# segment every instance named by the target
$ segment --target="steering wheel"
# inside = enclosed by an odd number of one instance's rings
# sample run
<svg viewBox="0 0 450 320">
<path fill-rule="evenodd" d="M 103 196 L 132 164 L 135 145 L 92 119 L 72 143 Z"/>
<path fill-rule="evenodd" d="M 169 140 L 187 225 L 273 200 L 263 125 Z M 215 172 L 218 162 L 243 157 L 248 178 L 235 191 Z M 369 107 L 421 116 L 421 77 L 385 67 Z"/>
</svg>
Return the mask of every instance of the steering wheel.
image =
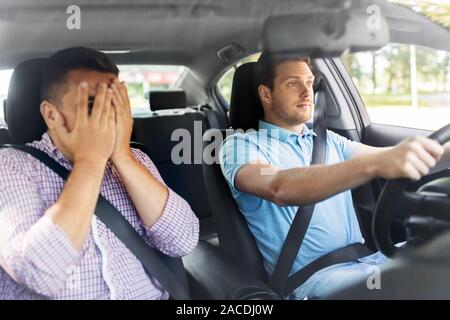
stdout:
<svg viewBox="0 0 450 320">
<path fill-rule="evenodd" d="M 420 181 L 414 181 L 407 179 L 397 179 L 388 181 L 382 191 L 375 207 L 375 212 L 373 217 L 372 230 L 374 240 L 377 247 L 385 256 L 392 257 L 404 249 L 396 247 L 391 238 L 391 226 L 394 220 L 399 220 L 403 221 L 404 225 L 416 225 L 431 231 L 450 227 L 450 175 L 447 177 L 441 177 L 427 182 L 427 176 L 423 177 Z M 442 145 L 450 140 L 450 123 L 428 137 Z"/>
</svg>

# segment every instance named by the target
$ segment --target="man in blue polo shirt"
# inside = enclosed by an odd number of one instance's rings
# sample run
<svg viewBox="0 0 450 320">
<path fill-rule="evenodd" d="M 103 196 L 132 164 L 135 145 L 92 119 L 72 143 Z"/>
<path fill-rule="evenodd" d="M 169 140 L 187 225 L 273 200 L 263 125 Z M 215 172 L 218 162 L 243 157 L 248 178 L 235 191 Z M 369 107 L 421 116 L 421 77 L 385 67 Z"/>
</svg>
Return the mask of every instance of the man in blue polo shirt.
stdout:
<svg viewBox="0 0 450 320">
<path fill-rule="evenodd" d="M 444 147 L 427 138 L 417 137 L 406 140 L 394 147 L 376 148 L 349 140 L 331 131 L 327 131 L 327 146 L 325 165 L 310 165 L 314 132 L 304 124 L 311 118 L 314 78 L 308 58 L 290 59 L 277 59 L 263 53 L 256 64 L 255 77 L 264 116 L 259 122 L 259 130 L 246 133 L 236 133 L 225 140 L 220 150 L 220 159 L 222 171 L 255 239 L 262 254 L 267 272 L 272 273 L 288 231 L 299 206 L 316 202 L 314 213 L 291 273 L 296 271 L 325 254 L 353 243 L 364 242 L 357 220 L 350 190 L 377 177 L 388 179 L 404 177 L 417 180 L 426 175 L 444 153 Z M 321 298 L 368 276 L 367 270 L 370 265 L 382 265 L 387 259 L 379 252 L 354 262 L 334 265 L 316 272 L 289 297 L 295 299 L 312 298 Z"/>
</svg>

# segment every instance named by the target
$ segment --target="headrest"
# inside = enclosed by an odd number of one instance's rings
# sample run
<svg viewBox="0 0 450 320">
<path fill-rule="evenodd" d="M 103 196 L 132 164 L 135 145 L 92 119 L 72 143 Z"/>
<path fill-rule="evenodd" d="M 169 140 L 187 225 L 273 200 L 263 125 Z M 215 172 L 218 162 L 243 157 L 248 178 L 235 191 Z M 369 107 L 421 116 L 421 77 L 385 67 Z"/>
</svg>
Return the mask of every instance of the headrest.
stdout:
<svg viewBox="0 0 450 320">
<path fill-rule="evenodd" d="M 171 109 L 186 108 L 187 104 L 186 94 L 184 90 L 167 90 L 163 91 L 150 91 L 149 97 L 150 109 L 153 111 Z"/>
<path fill-rule="evenodd" d="M 46 125 L 40 113 L 40 94 L 42 73 L 47 60 L 46 58 L 28 60 L 18 65 L 14 70 L 10 81 L 6 103 L 5 112 L 5 120 L 7 124 L 10 135 L 14 143 L 23 144 L 40 139 L 42 135 L 47 129 Z"/>
<path fill-rule="evenodd" d="M 258 129 L 258 122 L 261 117 L 262 119 L 263 112 L 263 108 L 257 94 L 257 90 L 254 78 L 254 71 L 256 64 L 255 62 L 251 62 L 242 65 L 236 69 L 233 79 L 229 114 L 231 127 L 235 129 L 242 129 L 245 131 L 251 128 Z"/>
</svg>

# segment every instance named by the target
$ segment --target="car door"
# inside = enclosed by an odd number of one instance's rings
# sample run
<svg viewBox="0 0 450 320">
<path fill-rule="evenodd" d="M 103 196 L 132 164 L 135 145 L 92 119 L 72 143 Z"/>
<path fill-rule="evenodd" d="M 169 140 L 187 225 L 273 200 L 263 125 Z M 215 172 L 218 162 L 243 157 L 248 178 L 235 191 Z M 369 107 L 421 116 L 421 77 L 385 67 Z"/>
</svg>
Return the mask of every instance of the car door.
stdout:
<svg viewBox="0 0 450 320">
<path fill-rule="evenodd" d="M 325 60 L 329 71 L 337 81 L 334 88 L 339 90 L 348 105 L 354 123 L 341 134 L 372 146 L 382 147 L 395 145 L 407 138 L 414 136 L 427 136 L 450 122 L 450 30 L 427 19 L 421 15 L 412 11 L 402 15 L 404 31 L 393 23 L 394 11 L 386 15 L 391 31 L 391 43 L 375 52 L 362 52 L 351 54 L 345 54 L 339 58 Z M 354 200 L 360 219 L 366 240 L 373 247 L 371 235 L 371 220 L 376 201 L 384 184 L 383 179 L 376 179 L 370 183 L 353 191 Z M 401 241 L 405 239 L 404 227 L 394 224 L 391 232 L 394 241 Z M 441 171 L 435 175 L 444 175 Z M 332 124 L 328 129 L 334 129 Z"/>
</svg>

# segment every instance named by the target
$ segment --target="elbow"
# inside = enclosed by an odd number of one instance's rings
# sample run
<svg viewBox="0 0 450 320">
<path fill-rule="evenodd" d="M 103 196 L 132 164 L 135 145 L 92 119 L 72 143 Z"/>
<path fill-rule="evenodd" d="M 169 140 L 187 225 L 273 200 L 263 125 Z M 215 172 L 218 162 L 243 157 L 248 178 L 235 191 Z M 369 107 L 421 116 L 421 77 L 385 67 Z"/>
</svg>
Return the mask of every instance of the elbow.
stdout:
<svg viewBox="0 0 450 320">
<path fill-rule="evenodd" d="M 279 206 L 285 206 L 289 204 L 288 195 L 288 194 L 284 185 L 283 181 L 276 176 L 272 180 L 269 185 L 269 190 L 267 198 L 272 202 L 273 202 Z"/>
<path fill-rule="evenodd" d="M 269 190 L 267 198 L 279 206 L 295 206 L 308 205 L 314 203 L 315 199 L 309 188 L 305 188 L 301 186 L 297 185 L 296 186 L 288 185 L 281 177 L 275 176 L 271 182 L 269 186 Z"/>
<path fill-rule="evenodd" d="M 197 245 L 199 240 L 200 227 L 198 218 L 187 203 L 186 203 L 189 209 L 189 214 L 186 215 L 186 219 L 184 224 L 185 226 L 184 231 L 180 235 L 180 239 L 179 244 L 176 249 L 171 251 L 173 257 L 182 257 L 187 255 L 193 251 Z"/>
<path fill-rule="evenodd" d="M 157 248 L 163 253 L 168 256 L 176 258 L 180 258 L 187 255 L 193 251 L 197 245 L 199 240 L 199 220 L 191 210 L 191 214 L 184 218 L 188 218 L 182 223 L 182 227 L 177 230 L 176 234 L 172 234 L 170 237 L 165 237 L 159 241 L 153 237 L 153 244 L 152 246 Z"/>
<path fill-rule="evenodd" d="M 186 234 L 184 238 L 184 243 L 185 245 L 181 247 L 176 256 L 178 257 L 182 257 L 187 255 L 191 253 L 196 247 L 198 243 L 199 239 L 199 232 L 200 230 L 198 217 L 194 216 L 192 223 Z"/>
</svg>

